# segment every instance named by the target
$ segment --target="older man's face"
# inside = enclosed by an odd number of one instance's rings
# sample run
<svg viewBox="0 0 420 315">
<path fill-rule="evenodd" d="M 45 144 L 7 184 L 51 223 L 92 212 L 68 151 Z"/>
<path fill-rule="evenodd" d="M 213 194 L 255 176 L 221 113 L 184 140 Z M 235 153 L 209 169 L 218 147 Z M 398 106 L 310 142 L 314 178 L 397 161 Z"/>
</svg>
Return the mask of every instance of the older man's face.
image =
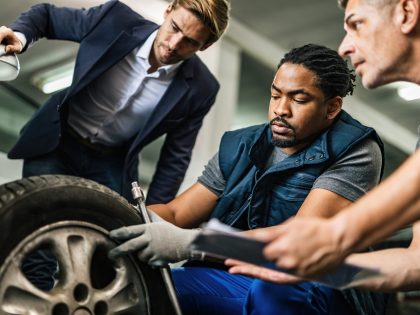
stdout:
<svg viewBox="0 0 420 315">
<path fill-rule="evenodd" d="M 341 56 L 350 58 L 357 74 L 361 76 L 363 85 L 368 88 L 373 88 L 399 79 L 400 71 L 400 67 L 403 63 L 408 44 L 406 37 L 401 34 L 395 12 L 396 4 L 382 5 L 375 5 L 369 2 L 362 0 L 349 0 L 348 4 L 345 11 L 344 27 L 346 34 L 339 48 L 339 52 Z"/>
</svg>

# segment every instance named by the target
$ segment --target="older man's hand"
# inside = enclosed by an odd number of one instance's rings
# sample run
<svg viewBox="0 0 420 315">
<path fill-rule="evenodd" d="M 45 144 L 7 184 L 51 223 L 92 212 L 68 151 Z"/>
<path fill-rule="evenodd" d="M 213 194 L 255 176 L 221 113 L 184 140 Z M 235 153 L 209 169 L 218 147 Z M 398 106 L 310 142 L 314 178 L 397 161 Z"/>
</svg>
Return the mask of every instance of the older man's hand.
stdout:
<svg viewBox="0 0 420 315">
<path fill-rule="evenodd" d="M 268 230 L 255 230 L 252 236 L 269 243 L 264 249 L 264 254 L 267 259 L 275 262 L 278 267 L 291 270 L 298 275 L 307 278 L 314 278 L 338 266 L 349 253 L 343 250 L 341 228 L 337 226 L 334 220 L 316 218 L 312 218 L 295 217 L 276 227 Z"/>
</svg>

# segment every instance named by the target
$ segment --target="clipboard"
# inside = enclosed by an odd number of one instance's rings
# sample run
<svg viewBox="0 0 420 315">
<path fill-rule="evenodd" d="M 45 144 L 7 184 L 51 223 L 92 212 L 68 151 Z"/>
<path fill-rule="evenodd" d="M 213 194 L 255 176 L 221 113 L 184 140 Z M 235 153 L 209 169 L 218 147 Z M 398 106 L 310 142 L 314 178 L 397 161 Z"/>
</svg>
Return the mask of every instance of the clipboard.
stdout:
<svg viewBox="0 0 420 315">
<path fill-rule="evenodd" d="M 190 245 L 190 250 L 196 253 L 207 256 L 223 259 L 231 258 L 253 264 L 283 272 L 292 275 L 296 275 L 293 271 L 279 268 L 273 262 L 266 259 L 263 254 L 263 248 L 267 245 L 263 242 L 241 234 L 240 231 L 222 223 L 216 219 L 211 219 L 208 223 L 204 225 L 202 230 Z M 340 289 L 344 289 L 356 286 L 358 281 L 371 277 L 380 275 L 379 271 L 375 269 L 365 268 L 345 263 L 334 270 L 317 279 L 316 281 L 333 288 Z"/>
</svg>

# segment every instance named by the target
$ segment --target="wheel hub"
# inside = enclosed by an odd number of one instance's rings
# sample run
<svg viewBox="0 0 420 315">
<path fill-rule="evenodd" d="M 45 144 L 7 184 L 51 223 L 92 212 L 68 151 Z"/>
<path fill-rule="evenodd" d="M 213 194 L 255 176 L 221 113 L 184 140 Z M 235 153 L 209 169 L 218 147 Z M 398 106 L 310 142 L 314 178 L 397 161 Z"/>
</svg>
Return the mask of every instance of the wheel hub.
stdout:
<svg viewBox="0 0 420 315">
<path fill-rule="evenodd" d="M 111 315 L 126 309 L 126 314 L 150 314 L 149 300 L 144 279 L 141 272 L 130 257 L 119 258 L 115 261 L 110 261 L 107 257 L 108 250 L 116 245 L 108 237 L 108 231 L 90 223 L 75 221 L 63 221 L 42 227 L 21 241 L 6 259 L 0 270 L 0 314 L 23 314 L 30 310 L 33 315 Z M 59 270 L 55 286 L 49 291 L 43 291 L 34 286 L 23 273 L 20 267 L 26 256 L 36 249 L 47 244 L 58 261 Z"/>
<path fill-rule="evenodd" d="M 72 314 L 75 315 L 91 315 L 93 314 L 89 311 L 85 309 L 78 309 Z"/>
</svg>

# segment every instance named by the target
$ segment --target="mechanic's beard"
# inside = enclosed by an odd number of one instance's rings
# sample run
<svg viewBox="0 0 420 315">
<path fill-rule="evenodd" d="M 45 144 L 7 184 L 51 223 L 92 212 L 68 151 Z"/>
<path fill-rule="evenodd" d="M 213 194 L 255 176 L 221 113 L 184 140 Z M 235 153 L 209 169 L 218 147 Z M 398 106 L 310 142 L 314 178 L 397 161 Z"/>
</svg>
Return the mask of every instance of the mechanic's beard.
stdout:
<svg viewBox="0 0 420 315">
<path fill-rule="evenodd" d="M 280 148 L 284 148 L 291 147 L 298 145 L 301 141 L 297 140 L 294 136 L 290 139 L 286 139 L 276 138 L 274 134 L 271 140 L 271 143 L 275 146 Z"/>
<path fill-rule="evenodd" d="M 292 147 L 302 142 L 296 139 L 295 130 L 292 125 L 289 124 L 284 118 L 280 117 L 275 117 L 270 121 L 270 125 L 271 125 L 275 122 L 280 122 L 287 126 L 293 133 L 291 137 L 292 138 L 285 139 L 280 137 L 273 133 L 272 136 L 271 142 L 274 146 L 282 148 Z"/>
</svg>

